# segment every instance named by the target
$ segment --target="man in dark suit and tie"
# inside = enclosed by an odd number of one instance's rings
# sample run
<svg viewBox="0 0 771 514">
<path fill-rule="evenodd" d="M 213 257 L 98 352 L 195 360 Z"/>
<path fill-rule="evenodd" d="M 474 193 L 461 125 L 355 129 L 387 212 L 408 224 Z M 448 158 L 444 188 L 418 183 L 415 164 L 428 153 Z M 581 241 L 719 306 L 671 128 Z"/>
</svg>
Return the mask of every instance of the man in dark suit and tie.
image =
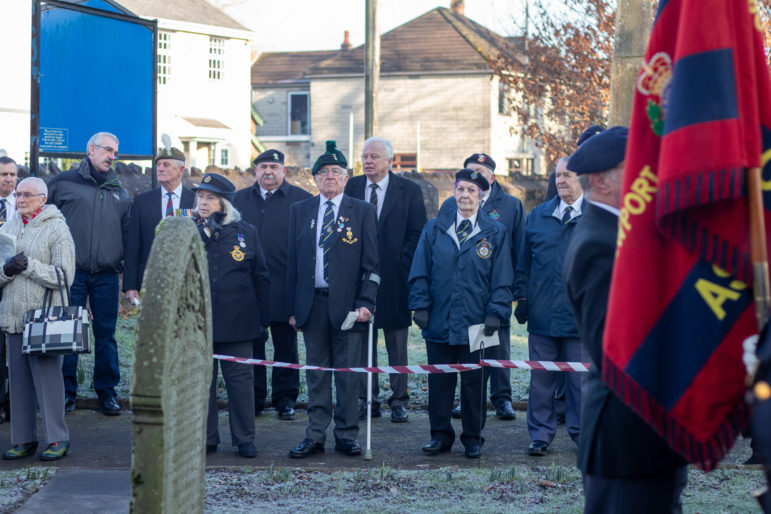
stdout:
<svg viewBox="0 0 771 514">
<path fill-rule="evenodd" d="M 320 195 L 290 206 L 289 243 L 287 266 L 287 301 L 290 325 L 304 333 L 307 365 L 341 368 L 358 366 L 360 362 L 360 332 L 365 330 L 373 312 L 379 283 L 376 212 L 372 205 L 343 194 L 348 177 L 346 156 L 336 149 L 335 141 L 327 141 L 326 152 L 318 158 L 312 170 Z M 332 372 L 308 371 L 306 375 L 308 390 L 308 411 L 309 423 L 304 441 L 290 451 L 290 457 L 300 458 L 323 452 L 327 428 L 332 419 Z M 335 450 L 345 455 L 360 455 L 361 447 L 355 440 L 358 434 L 358 377 L 352 372 L 335 372 L 336 403 L 334 411 Z M 356 321 L 349 331 L 346 321 Z"/>
<path fill-rule="evenodd" d="M 612 127 L 593 136 L 583 144 L 569 160 L 567 167 L 577 173 L 588 202 L 581 220 L 577 223 L 565 257 L 564 274 L 568 298 L 574 313 L 582 344 L 590 355 L 592 363 L 587 379 L 581 422 L 578 461 L 584 479 L 585 513 L 637 512 L 681 512 L 680 495 L 687 482 L 686 463 L 636 414 L 615 396 L 602 381 L 603 338 L 610 284 L 616 249 L 617 228 L 623 180 L 625 149 L 628 132 L 627 127 Z"/>
<path fill-rule="evenodd" d="M 482 153 L 474 153 L 464 161 L 464 168 L 479 172 L 487 181 L 490 186 L 480 203 L 479 210 L 492 219 L 504 225 L 507 231 L 511 246 L 512 277 L 517 265 L 520 245 L 523 237 L 526 217 L 522 203 L 519 199 L 506 193 L 496 180 L 495 173 L 496 163 L 489 155 Z M 497 418 L 504 420 L 515 420 L 515 413 L 512 407 L 512 394 L 509 368 L 492 368 L 486 367 L 484 371 L 485 375 L 485 382 L 490 381 L 490 399 L 496 410 Z M 486 358 L 510 360 L 510 320 L 502 320 L 502 325 L 499 331 L 500 345 L 487 351 Z M 450 196 L 443 204 L 440 210 L 440 215 L 457 210 L 457 202 L 454 196 Z M 453 411 L 453 417 L 461 418 L 461 402 Z"/>
<path fill-rule="evenodd" d="M 284 153 L 270 148 L 254 159 L 256 180 L 253 186 L 241 190 L 236 193 L 233 203 L 245 220 L 257 228 L 270 272 L 270 330 L 274 351 L 273 360 L 283 362 L 298 363 L 297 335 L 294 329 L 289 325 L 285 299 L 289 229 L 289 210 L 291 204 L 310 198 L 311 194 L 285 180 Z M 280 420 L 295 420 L 294 406 L 299 392 L 299 371 L 286 368 L 273 368 L 271 377 L 272 403 Z M 255 413 L 263 412 L 267 391 L 266 367 L 254 366 Z M 254 341 L 254 358 L 265 359 L 265 337 Z"/>
<path fill-rule="evenodd" d="M 144 272 L 158 223 L 165 217 L 182 215 L 186 209 L 192 209 L 196 200 L 193 191 L 183 186 L 181 181 L 185 170 L 185 154 L 178 149 L 170 146 L 170 142 L 164 138 L 165 147 L 160 149 L 155 161 L 158 182 L 160 187 L 137 196 L 134 200 L 131 210 L 130 222 L 124 254 L 123 287 L 126 297 L 132 304 L 138 301 Z"/>
<path fill-rule="evenodd" d="M 391 172 L 394 153 L 392 144 L 385 138 L 373 137 L 365 141 L 362 154 L 364 175 L 351 178 L 345 188 L 346 195 L 371 203 L 377 211 L 379 261 L 382 283 L 378 290 L 372 353 L 373 359 L 372 365 L 377 367 L 377 329 L 383 329 L 390 366 L 407 365 L 407 341 L 408 329 L 411 323 L 408 301 L 408 278 L 413 256 L 427 217 L 421 188 L 413 182 Z M 399 423 L 408 421 L 406 407 L 409 402 L 407 387 L 407 374 L 390 374 L 390 383 L 392 394 L 388 401 L 391 411 L 391 421 Z M 360 419 L 366 418 L 367 374 L 360 374 L 359 413 Z M 373 377 L 372 408 L 372 417 L 381 416 L 380 408 L 378 374 Z M 365 332 L 361 338 L 362 365 L 367 365 L 368 337 Z"/>
</svg>

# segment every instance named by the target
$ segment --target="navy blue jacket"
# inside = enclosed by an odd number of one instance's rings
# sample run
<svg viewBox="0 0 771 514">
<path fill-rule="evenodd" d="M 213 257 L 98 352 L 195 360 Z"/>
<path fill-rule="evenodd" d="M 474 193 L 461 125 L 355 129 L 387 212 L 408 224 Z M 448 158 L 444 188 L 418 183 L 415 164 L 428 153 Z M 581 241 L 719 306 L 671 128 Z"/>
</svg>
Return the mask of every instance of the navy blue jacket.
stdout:
<svg viewBox="0 0 771 514">
<path fill-rule="evenodd" d="M 427 223 L 422 233 L 413 261 L 409 278 L 410 295 L 409 300 L 411 310 L 429 310 L 429 324 L 422 332 L 426 341 L 456 345 L 468 345 L 468 326 L 484 323 L 485 317 L 491 315 L 502 321 L 509 319 L 511 314 L 513 272 L 508 235 L 503 225 L 483 215 L 477 215 L 476 231 L 459 249 L 455 240 L 447 230 L 455 232 L 455 218 L 457 211 L 447 211 Z"/>
<path fill-rule="evenodd" d="M 517 268 L 514 298 L 528 298 L 528 331 L 540 335 L 554 337 L 579 337 L 574 316 L 568 301 L 563 274 L 565 255 L 574 228 L 581 215 L 564 224 L 553 214 L 560 201 L 560 197 L 556 196 L 551 200 L 535 207 L 528 216 Z M 588 204 L 584 199 L 581 206 L 581 213 L 585 211 Z"/>
<path fill-rule="evenodd" d="M 244 220 L 254 225 L 258 230 L 270 273 L 270 304 L 271 308 L 270 321 L 287 323 L 289 316 L 285 300 L 286 289 L 287 259 L 289 232 L 289 210 L 291 204 L 313 197 L 310 193 L 290 183 L 285 179 L 279 188 L 273 191 L 273 194 L 267 202 L 262 197 L 258 183 L 237 192 L 232 204 L 238 209 Z"/>
</svg>

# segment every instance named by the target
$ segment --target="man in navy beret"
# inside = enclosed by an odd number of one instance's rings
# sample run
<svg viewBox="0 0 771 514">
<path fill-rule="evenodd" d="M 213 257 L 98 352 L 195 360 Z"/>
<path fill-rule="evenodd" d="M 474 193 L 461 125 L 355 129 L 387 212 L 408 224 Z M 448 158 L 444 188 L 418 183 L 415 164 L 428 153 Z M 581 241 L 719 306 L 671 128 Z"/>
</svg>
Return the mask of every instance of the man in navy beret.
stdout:
<svg viewBox="0 0 771 514">
<path fill-rule="evenodd" d="M 274 350 L 273 360 L 283 362 L 298 363 L 297 334 L 289 324 L 285 298 L 289 228 L 289 211 L 291 204 L 310 198 L 311 194 L 285 180 L 285 156 L 280 150 L 268 149 L 253 160 L 256 180 L 253 185 L 237 192 L 233 201 L 234 206 L 240 211 L 244 219 L 257 228 L 270 272 L 270 333 Z M 271 375 L 272 404 L 281 420 L 295 420 L 294 406 L 299 392 L 299 371 L 286 368 L 272 368 Z M 264 410 L 267 392 L 266 367 L 254 365 L 254 383 L 255 413 L 260 414 Z M 254 341 L 253 351 L 254 358 L 265 359 L 265 337 Z"/>
<path fill-rule="evenodd" d="M 582 344 L 591 358 L 592 366 L 586 379 L 577 464 L 584 476 L 585 512 L 681 512 L 680 495 L 687 481 L 685 462 L 640 418 L 611 392 L 601 380 L 603 358 L 602 345 L 607 305 L 616 247 L 617 228 L 623 181 L 625 151 L 628 134 L 627 127 L 613 127 L 589 138 L 569 160 L 568 167 L 577 173 L 588 200 L 584 213 L 574 232 L 565 259 L 564 274 L 568 298 L 574 313 Z"/>
</svg>

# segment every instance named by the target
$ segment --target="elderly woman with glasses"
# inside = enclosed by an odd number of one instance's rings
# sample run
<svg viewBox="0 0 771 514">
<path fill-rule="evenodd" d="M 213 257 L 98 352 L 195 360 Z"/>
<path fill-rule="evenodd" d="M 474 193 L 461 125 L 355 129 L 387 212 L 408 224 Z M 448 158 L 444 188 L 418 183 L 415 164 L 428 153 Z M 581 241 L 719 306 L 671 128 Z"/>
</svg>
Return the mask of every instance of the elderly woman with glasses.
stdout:
<svg viewBox="0 0 771 514">
<path fill-rule="evenodd" d="M 7 335 L 11 406 L 11 448 L 2 456 L 9 461 L 34 455 L 38 445 L 36 414 L 39 407 L 45 430 L 46 449 L 40 455 L 41 460 L 57 460 L 67 455 L 69 448 L 69 433 L 64 420 L 64 387 L 62 373 L 62 356 L 47 355 L 31 356 L 22 354 L 22 338 L 25 314 L 30 310 L 41 308 L 46 289 L 58 289 L 56 267 L 63 271 L 69 281 L 74 276 L 75 262 L 74 243 L 64 217 L 55 205 L 46 205 L 48 192 L 46 184 L 39 178 L 32 177 L 20 181 L 16 191 L 16 212 L 0 229 L 0 233 L 15 237 L 18 254 L 8 259 L 0 271 L 0 286 L 4 288 L 0 305 L 0 327 Z M 52 305 L 60 305 L 59 294 L 53 294 Z"/>
<path fill-rule="evenodd" d="M 223 176 L 209 173 L 204 176 L 200 185 L 193 188 L 197 196 L 193 215 L 197 223 L 208 257 L 212 312 L 214 353 L 239 357 L 252 358 L 254 340 L 265 337 L 270 320 L 268 299 L 270 282 L 268 269 L 256 228 L 243 220 L 231 202 L 235 192 L 235 186 Z M 255 429 L 253 371 L 249 365 L 226 361 L 219 361 L 226 387 L 229 406 L 229 417 L 232 445 L 237 447 L 239 455 L 245 458 L 255 458 L 257 451 L 254 444 Z M 217 381 L 218 360 L 214 360 L 207 423 L 206 452 L 216 452 L 219 441 L 216 385 Z"/>
</svg>

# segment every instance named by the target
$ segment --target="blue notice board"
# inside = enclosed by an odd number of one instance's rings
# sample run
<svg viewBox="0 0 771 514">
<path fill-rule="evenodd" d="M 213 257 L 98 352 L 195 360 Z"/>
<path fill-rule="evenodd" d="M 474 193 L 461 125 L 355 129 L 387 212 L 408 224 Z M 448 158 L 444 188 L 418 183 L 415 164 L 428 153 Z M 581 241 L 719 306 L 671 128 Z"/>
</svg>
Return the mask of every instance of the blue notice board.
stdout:
<svg viewBox="0 0 771 514">
<path fill-rule="evenodd" d="M 122 14 L 109 3 L 91 0 L 80 5 L 103 9 L 105 14 L 92 10 L 63 7 L 61 2 L 43 3 L 40 15 L 40 34 L 39 147 L 41 155 L 64 156 L 75 154 L 85 155 L 87 142 L 94 133 L 101 131 L 113 132 L 118 138 L 120 154 L 124 156 L 152 158 L 154 151 L 155 93 L 155 23 Z"/>
</svg>

